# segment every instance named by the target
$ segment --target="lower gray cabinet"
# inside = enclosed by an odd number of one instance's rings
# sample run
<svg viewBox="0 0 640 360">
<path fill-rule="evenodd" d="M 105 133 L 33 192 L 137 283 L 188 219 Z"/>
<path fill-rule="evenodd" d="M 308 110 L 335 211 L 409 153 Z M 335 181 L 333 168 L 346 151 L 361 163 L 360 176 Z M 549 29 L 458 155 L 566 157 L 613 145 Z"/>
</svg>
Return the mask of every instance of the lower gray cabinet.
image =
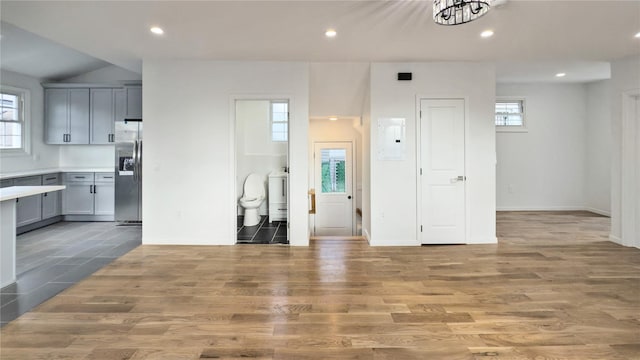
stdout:
<svg viewBox="0 0 640 360">
<path fill-rule="evenodd" d="M 64 183 L 66 187 L 63 194 L 62 211 L 64 215 L 93 215 L 94 211 L 94 197 L 93 193 L 94 177 L 94 173 L 65 173 L 65 178 Z"/>
<path fill-rule="evenodd" d="M 55 192 L 46 193 L 42 194 L 42 220 L 48 219 L 57 216 L 61 214 L 61 191 L 53 191 Z M 42 185 L 60 185 L 60 175 L 56 173 L 54 174 L 48 174 L 42 176 Z"/>
<path fill-rule="evenodd" d="M 64 178 L 64 183 L 66 187 L 63 194 L 62 211 L 63 215 L 114 215 L 114 173 L 65 173 Z"/>
<path fill-rule="evenodd" d="M 94 198 L 94 215 L 114 215 L 114 200 L 115 198 L 114 173 L 95 173 Z"/>
<path fill-rule="evenodd" d="M 42 218 L 42 198 L 40 194 L 17 199 L 16 200 L 16 226 L 18 227 L 34 223 L 40 221 Z M 39 186 L 42 182 L 42 176 L 31 176 L 29 177 L 19 178 L 14 180 L 14 186 Z"/>
</svg>

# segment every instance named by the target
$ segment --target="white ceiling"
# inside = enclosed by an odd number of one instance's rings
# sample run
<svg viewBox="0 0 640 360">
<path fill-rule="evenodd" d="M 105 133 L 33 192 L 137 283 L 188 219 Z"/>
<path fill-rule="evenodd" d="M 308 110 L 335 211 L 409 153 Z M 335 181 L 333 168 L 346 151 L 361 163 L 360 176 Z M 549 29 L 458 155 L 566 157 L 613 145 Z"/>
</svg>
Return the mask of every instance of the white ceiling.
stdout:
<svg viewBox="0 0 640 360">
<path fill-rule="evenodd" d="M 0 1 L 1 20 L 92 56 L 139 73 L 143 59 L 279 60 L 323 62 L 418 61 L 499 61 L 498 78 L 502 76 L 502 66 L 506 66 L 506 77 L 515 78 L 514 69 L 541 62 L 549 65 L 549 70 L 559 68 L 568 74 L 564 81 L 572 81 L 571 65 L 581 64 L 581 79 L 593 80 L 602 78 L 602 62 L 640 53 L 640 40 L 633 36 L 640 31 L 640 1 L 508 1 L 506 5 L 494 8 L 483 18 L 465 25 L 449 27 L 433 24 L 430 1 L 115 1 Z M 166 32 L 159 38 L 148 31 L 151 25 L 160 25 Z M 480 31 L 491 28 L 496 32 L 494 37 L 485 40 L 479 37 Z M 330 27 L 336 28 L 339 36 L 328 40 L 323 32 Z M 589 72 L 584 64 L 592 64 L 595 71 Z"/>
<path fill-rule="evenodd" d="M 40 79 L 53 80 L 65 79 L 71 76 L 101 68 L 110 64 L 56 43 L 6 23 L 0 23 L 0 65 L 2 69 L 32 76 Z"/>
</svg>

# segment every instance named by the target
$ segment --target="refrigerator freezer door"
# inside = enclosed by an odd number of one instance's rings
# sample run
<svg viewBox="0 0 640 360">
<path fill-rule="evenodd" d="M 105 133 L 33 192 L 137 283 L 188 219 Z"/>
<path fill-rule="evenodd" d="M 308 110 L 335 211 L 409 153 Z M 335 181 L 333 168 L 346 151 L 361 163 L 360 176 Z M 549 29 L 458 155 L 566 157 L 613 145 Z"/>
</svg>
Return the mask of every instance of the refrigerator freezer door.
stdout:
<svg viewBox="0 0 640 360">
<path fill-rule="evenodd" d="M 116 143 L 115 198 L 115 220 L 119 222 L 136 222 L 141 221 L 140 214 L 140 183 L 134 179 L 134 172 L 136 166 L 134 148 L 133 142 Z"/>
</svg>

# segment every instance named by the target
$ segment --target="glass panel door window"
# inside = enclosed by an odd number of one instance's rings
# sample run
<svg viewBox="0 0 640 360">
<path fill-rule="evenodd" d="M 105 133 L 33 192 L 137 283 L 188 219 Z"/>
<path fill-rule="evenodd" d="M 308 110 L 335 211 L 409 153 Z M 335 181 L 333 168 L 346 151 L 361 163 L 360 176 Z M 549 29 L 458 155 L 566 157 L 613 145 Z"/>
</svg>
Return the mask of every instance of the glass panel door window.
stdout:
<svg viewBox="0 0 640 360">
<path fill-rule="evenodd" d="M 289 116 L 288 107 L 288 103 L 281 101 L 271 101 L 271 127 L 272 141 L 277 142 L 284 142 L 288 141 L 288 120 Z"/>
<path fill-rule="evenodd" d="M 321 149 L 321 168 L 322 174 L 321 181 L 323 193 L 345 193 L 346 185 L 345 167 L 346 157 L 346 149 Z"/>
</svg>

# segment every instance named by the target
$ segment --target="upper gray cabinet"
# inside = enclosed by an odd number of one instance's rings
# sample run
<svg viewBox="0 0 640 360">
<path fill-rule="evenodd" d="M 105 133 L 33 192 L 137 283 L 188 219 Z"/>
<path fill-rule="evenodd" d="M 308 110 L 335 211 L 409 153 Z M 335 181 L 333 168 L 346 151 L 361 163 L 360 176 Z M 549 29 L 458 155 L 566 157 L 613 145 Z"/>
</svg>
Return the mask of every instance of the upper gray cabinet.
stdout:
<svg viewBox="0 0 640 360">
<path fill-rule="evenodd" d="M 114 90 L 109 88 L 90 89 L 91 106 L 90 107 L 90 129 L 91 133 L 90 140 L 90 144 L 110 144 L 114 142 L 115 107 Z"/>
<path fill-rule="evenodd" d="M 126 113 L 125 118 L 130 119 L 142 119 L 142 86 L 135 86 L 131 85 L 125 87 L 126 93 Z"/>
<path fill-rule="evenodd" d="M 44 138 L 46 144 L 113 144 L 115 140 L 115 122 L 127 119 L 142 119 L 142 85 L 128 85 L 118 88 L 107 85 L 93 84 L 66 84 L 54 83 L 45 85 L 45 119 L 46 129 Z"/>
<path fill-rule="evenodd" d="M 54 89 L 45 89 L 45 119 L 46 127 L 45 142 L 49 144 L 89 144 L 89 112 L 90 98 L 89 89 L 77 88 L 68 89 L 56 88 Z"/>
</svg>

